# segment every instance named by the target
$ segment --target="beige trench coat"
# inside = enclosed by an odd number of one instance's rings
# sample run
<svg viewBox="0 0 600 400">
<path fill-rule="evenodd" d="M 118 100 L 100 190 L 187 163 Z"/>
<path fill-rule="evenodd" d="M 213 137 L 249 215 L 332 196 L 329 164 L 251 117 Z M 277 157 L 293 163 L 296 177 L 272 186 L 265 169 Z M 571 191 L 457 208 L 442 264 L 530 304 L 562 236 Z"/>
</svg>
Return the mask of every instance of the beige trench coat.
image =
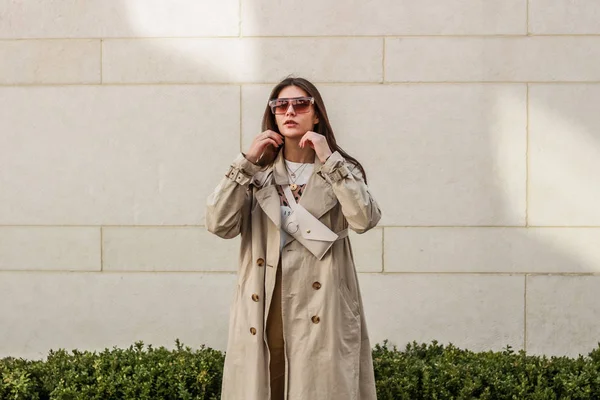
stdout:
<svg viewBox="0 0 600 400">
<path fill-rule="evenodd" d="M 282 276 L 282 312 L 286 367 L 285 376 L 286 400 L 374 400 L 376 395 L 371 349 L 350 241 L 348 237 L 335 242 L 321 261 L 290 236 L 280 253 L 280 232 L 281 216 L 280 199 L 275 185 L 288 184 L 288 177 L 281 150 L 273 165 L 264 170 L 246 160 L 240 153 L 207 202 L 206 224 L 209 231 L 223 238 L 232 238 L 241 233 L 240 261 L 236 292 L 230 309 L 229 334 L 224 368 L 222 400 L 270 400 L 269 367 L 270 354 L 264 335 L 276 278 L 276 270 L 281 256 Z M 314 170 L 298 203 L 335 232 L 350 228 L 360 234 L 377 225 L 381 215 L 379 207 L 371 195 L 358 168 L 352 167 L 336 150 L 323 165 L 316 157 Z"/>
</svg>

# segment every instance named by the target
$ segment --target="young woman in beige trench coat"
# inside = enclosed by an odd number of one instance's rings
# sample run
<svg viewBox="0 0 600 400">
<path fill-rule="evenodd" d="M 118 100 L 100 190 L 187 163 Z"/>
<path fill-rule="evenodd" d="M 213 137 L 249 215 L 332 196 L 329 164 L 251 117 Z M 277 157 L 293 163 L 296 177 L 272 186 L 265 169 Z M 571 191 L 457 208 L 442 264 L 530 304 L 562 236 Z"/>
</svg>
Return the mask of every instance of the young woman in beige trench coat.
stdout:
<svg viewBox="0 0 600 400">
<path fill-rule="evenodd" d="M 303 78 L 287 78 L 273 89 L 263 119 L 263 132 L 256 137 L 247 152 L 238 155 L 207 202 L 206 224 L 209 231 L 223 238 L 232 238 L 241 233 L 241 250 L 236 292 L 230 309 L 229 332 L 221 395 L 224 400 L 375 400 L 376 394 L 371 348 L 350 241 L 346 234 L 348 228 L 362 234 L 378 224 L 381 213 L 367 186 L 364 170 L 360 164 L 337 146 L 321 95 L 313 84 Z M 281 188 L 291 183 L 294 172 L 290 171 L 289 161 L 313 170 L 304 185 L 290 185 L 298 203 L 338 236 L 326 253 L 319 258 L 292 236 L 282 232 L 282 212 L 287 204 Z"/>
</svg>

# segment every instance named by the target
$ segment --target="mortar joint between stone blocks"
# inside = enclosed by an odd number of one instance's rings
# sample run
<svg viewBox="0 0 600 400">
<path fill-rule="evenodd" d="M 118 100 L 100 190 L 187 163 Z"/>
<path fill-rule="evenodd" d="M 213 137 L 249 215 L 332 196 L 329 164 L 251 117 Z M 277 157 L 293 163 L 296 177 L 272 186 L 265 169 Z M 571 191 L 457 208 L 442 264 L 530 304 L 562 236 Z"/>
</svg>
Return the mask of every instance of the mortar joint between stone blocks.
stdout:
<svg viewBox="0 0 600 400">
<path fill-rule="evenodd" d="M 104 227 L 100 226 L 100 272 L 103 272 L 103 228 Z"/>
<path fill-rule="evenodd" d="M 385 227 L 382 227 L 382 243 L 381 262 L 381 272 L 382 274 L 385 270 Z"/>
<path fill-rule="evenodd" d="M 523 341 L 523 347 L 524 351 L 527 351 L 527 285 L 528 273 L 524 274 L 524 299 L 523 320 L 523 328 L 524 332 Z"/>
</svg>

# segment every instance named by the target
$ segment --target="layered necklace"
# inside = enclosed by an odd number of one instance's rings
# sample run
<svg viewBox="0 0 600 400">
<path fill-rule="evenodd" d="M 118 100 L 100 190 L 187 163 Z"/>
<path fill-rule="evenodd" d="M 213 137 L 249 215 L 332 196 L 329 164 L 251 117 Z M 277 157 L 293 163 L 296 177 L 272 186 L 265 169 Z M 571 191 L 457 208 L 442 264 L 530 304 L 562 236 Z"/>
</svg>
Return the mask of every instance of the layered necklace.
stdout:
<svg viewBox="0 0 600 400">
<path fill-rule="evenodd" d="M 302 172 L 309 163 L 304 163 L 299 166 L 296 170 L 292 171 L 286 163 L 286 169 L 288 173 L 288 175 L 292 183 L 291 182 L 290 187 L 294 192 L 298 187 L 299 186 L 295 183 L 298 178 L 302 173 Z"/>
</svg>

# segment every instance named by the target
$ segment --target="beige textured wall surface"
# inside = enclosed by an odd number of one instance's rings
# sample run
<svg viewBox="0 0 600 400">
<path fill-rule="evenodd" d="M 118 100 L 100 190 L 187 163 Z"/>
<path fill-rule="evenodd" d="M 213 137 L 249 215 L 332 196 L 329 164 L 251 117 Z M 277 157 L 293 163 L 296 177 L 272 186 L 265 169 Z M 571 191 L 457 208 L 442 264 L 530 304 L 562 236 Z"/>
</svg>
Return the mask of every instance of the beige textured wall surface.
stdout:
<svg viewBox="0 0 600 400">
<path fill-rule="evenodd" d="M 370 0 L 349 4 L 331 0 L 276 2 L 265 0 L 90 0 L 76 5 L 69 0 L 0 0 L 0 354 L 39 358 L 56 348 L 101 350 L 106 347 L 131 345 L 135 340 L 172 347 L 177 337 L 188 345 L 225 349 L 229 306 L 234 294 L 239 241 L 214 237 L 204 229 L 204 202 L 234 158 L 260 131 L 260 120 L 271 86 L 290 73 L 309 78 L 321 88 L 339 144 L 366 166 L 371 190 L 384 212 L 380 226 L 363 235 L 351 234 L 372 344 L 388 339 L 402 348 L 407 342 L 436 340 L 475 350 L 500 349 L 508 345 L 534 353 L 575 355 L 589 352 L 600 340 L 600 206 L 600 3 L 596 0 L 447 0 Z"/>
</svg>

